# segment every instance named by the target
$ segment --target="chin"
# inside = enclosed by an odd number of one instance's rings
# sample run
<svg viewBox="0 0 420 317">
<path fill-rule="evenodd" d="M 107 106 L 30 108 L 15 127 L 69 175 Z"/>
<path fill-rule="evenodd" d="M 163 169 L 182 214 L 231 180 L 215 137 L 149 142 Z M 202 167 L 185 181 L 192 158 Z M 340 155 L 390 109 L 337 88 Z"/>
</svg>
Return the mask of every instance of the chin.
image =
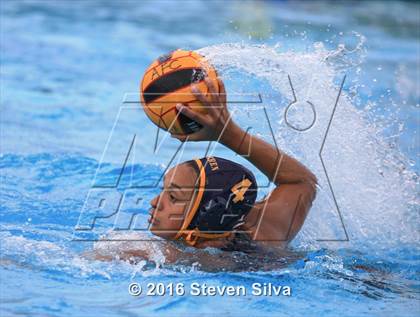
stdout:
<svg viewBox="0 0 420 317">
<path fill-rule="evenodd" d="M 172 231 L 165 231 L 160 228 L 153 226 L 150 229 L 151 233 L 162 238 L 167 239 L 171 239 L 175 238 L 176 234 L 176 232 Z"/>
</svg>

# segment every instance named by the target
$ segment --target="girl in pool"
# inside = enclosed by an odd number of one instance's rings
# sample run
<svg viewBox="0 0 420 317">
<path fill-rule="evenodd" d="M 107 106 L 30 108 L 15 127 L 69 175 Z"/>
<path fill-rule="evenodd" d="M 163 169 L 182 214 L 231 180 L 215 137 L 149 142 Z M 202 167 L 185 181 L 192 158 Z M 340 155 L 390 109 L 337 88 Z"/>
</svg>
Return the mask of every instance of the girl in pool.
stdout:
<svg viewBox="0 0 420 317">
<path fill-rule="evenodd" d="M 276 188 L 260 201 L 256 201 L 257 185 L 253 174 L 240 164 L 218 157 L 206 157 L 185 162 L 170 169 L 164 177 L 164 187 L 161 193 L 152 199 L 149 219 L 151 232 L 167 240 L 180 240 L 185 245 L 201 249 L 210 247 L 228 251 L 241 251 L 247 253 L 267 254 L 267 250 L 281 250 L 293 239 L 302 226 L 316 194 L 317 179 L 311 171 L 295 159 L 268 143 L 242 130 L 232 119 L 227 108 L 225 90 L 220 80 L 221 93 L 217 94 L 212 81 L 205 79 L 210 93 L 208 98 L 193 86 L 191 91 L 207 110 L 207 114 L 200 114 L 181 104 L 177 104 L 178 111 L 202 125 L 202 129 L 190 135 L 171 135 L 182 142 L 193 141 L 217 141 L 249 160 L 275 184 Z M 186 256 L 178 243 L 167 243 L 161 250 L 164 254 L 165 262 L 174 263 Z M 139 257 L 149 259 L 156 253 L 156 248 L 127 248 L 119 254 L 120 258 L 130 259 Z M 214 262 L 214 256 L 207 261 L 201 256 L 200 262 Z"/>
<path fill-rule="evenodd" d="M 208 157 L 185 162 L 170 169 L 164 177 L 164 190 L 151 201 L 150 220 L 152 233 L 166 239 L 179 239 L 192 246 L 202 248 L 210 246 L 225 249 L 231 248 L 246 241 L 253 241 L 260 245 L 285 247 L 295 236 L 302 226 L 315 197 L 317 180 L 313 173 L 298 161 L 273 146 L 241 129 L 232 119 L 227 108 L 225 90 L 218 94 L 211 80 L 205 79 L 210 93 L 208 98 L 193 86 L 191 91 L 207 110 L 208 114 L 200 114 L 181 104 L 177 104 L 178 111 L 202 125 L 202 129 L 190 135 L 171 135 L 183 142 L 192 141 L 215 141 L 219 142 L 247 159 L 269 178 L 277 187 L 262 200 L 256 202 L 257 186 L 255 179 L 251 172 L 239 164 L 217 157 Z M 223 83 L 219 80 L 219 85 L 223 88 Z"/>
</svg>

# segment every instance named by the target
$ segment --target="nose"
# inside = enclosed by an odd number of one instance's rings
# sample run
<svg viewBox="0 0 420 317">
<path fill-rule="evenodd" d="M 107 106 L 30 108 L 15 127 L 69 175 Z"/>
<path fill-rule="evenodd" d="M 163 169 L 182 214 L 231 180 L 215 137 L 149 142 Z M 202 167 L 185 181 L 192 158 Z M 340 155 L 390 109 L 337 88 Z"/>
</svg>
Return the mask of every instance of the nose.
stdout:
<svg viewBox="0 0 420 317">
<path fill-rule="evenodd" d="M 150 201 L 150 205 L 152 206 L 152 208 L 156 209 L 156 208 L 158 204 L 160 194 L 156 196 Z"/>
</svg>

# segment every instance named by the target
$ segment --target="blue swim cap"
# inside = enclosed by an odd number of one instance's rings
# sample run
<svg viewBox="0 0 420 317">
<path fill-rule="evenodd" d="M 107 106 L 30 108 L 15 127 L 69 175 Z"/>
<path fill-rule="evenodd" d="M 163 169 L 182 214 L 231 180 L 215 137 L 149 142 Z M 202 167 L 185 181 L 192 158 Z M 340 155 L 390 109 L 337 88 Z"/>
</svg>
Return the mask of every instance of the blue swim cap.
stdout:
<svg viewBox="0 0 420 317">
<path fill-rule="evenodd" d="M 241 165 L 226 159 L 215 157 L 206 157 L 186 162 L 194 166 L 198 174 L 197 187 L 197 192 L 191 208 L 186 215 L 182 226 L 175 238 L 177 239 L 184 236 L 186 242 L 193 246 L 199 237 L 209 239 L 219 238 L 228 236 L 238 227 L 244 223 L 245 217 L 251 209 L 257 197 L 257 185 L 253 173 Z"/>
</svg>

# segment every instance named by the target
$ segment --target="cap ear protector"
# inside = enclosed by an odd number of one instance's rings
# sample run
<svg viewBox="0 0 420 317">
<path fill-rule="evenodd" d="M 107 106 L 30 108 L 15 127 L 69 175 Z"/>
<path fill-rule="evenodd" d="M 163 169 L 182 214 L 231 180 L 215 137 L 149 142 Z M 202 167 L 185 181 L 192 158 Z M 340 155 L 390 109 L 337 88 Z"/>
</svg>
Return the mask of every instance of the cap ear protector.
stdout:
<svg viewBox="0 0 420 317">
<path fill-rule="evenodd" d="M 232 234 L 233 230 L 243 224 L 245 217 L 252 207 L 256 199 L 257 193 L 257 188 L 255 178 L 251 172 L 239 164 L 221 158 L 207 157 L 208 158 L 198 159 L 194 161 L 199 172 L 199 186 L 197 192 L 196 198 L 190 211 L 185 218 L 181 230 L 176 234 L 175 240 L 186 234 L 185 241 L 193 246 L 199 237 L 210 239 L 226 237 Z"/>
<path fill-rule="evenodd" d="M 195 220 L 191 223 L 190 227 L 197 227 L 201 231 L 206 231 L 210 228 L 212 228 L 212 231 L 230 231 L 244 223 L 244 218 L 248 211 L 247 208 L 232 208 L 232 200 L 227 201 L 224 197 L 217 196 L 201 206 L 197 213 Z"/>
<path fill-rule="evenodd" d="M 196 220 L 192 222 L 190 226 L 197 227 L 200 231 L 204 231 L 208 228 L 213 228 L 213 230 L 226 230 L 228 226 L 228 218 L 223 216 L 230 213 L 230 207 L 228 202 L 222 197 L 216 197 L 201 206 L 197 213 Z"/>
</svg>

